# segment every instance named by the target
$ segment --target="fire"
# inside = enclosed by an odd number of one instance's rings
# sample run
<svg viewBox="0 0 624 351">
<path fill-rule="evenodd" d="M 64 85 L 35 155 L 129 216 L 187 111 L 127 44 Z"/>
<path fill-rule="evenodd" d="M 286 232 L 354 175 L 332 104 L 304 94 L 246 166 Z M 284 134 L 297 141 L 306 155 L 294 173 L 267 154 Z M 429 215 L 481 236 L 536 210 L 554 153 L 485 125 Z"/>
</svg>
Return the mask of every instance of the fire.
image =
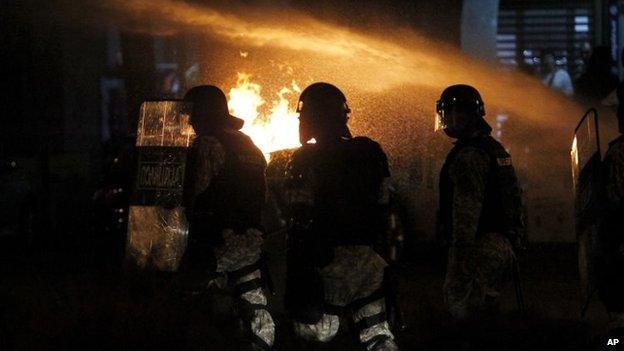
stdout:
<svg viewBox="0 0 624 351">
<path fill-rule="evenodd" d="M 235 87 L 231 88 L 228 94 L 228 102 L 230 113 L 244 120 L 245 124 L 241 131 L 250 136 L 253 141 L 265 155 L 268 161 L 271 152 L 300 146 L 298 128 L 298 114 L 294 108 L 295 104 L 291 107 L 288 98 L 295 98 L 301 90 L 293 79 L 289 87 L 281 88 L 276 97 L 271 103 L 267 113 L 263 113 L 261 107 L 267 103 L 261 95 L 262 88 L 258 83 L 252 82 L 250 74 L 238 73 L 237 83 Z"/>
</svg>

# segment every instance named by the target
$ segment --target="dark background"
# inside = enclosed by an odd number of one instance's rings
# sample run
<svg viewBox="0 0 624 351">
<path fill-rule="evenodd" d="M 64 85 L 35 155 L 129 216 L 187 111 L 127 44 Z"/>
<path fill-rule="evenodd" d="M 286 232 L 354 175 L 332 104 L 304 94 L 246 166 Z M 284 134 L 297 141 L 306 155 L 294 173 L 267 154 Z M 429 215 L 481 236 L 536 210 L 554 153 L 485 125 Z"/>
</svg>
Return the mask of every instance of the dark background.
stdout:
<svg viewBox="0 0 624 351">
<path fill-rule="evenodd" d="M 144 277 L 137 282 L 114 269 L 123 250 L 125 217 L 101 213 L 123 206 L 116 203 L 103 210 L 93 198 L 98 190 L 106 189 L 111 159 L 123 149 L 135 128 L 140 103 L 148 98 L 179 97 L 193 82 L 184 80 L 184 72 L 198 62 L 200 71 L 209 72 L 215 69 L 215 62 L 199 62 L 189 42 L 125 30 L 105 23 L 77 24 L 63 15 L 69 3 L 64 1 L 35 2 L 11 0 L 2 4 L 0 27 L 2 42 L 0 157 L 3 161 L 0 216 L 3 228 L 0 244 L 0 337 L 0 350 L 97 349 L 225 349 L 226 330 L 219 330 L 208 311 L 216 309 L 214 301 L 191 301 L 169 296 L 173 283 L 170 276 Z M 404 349 L 455 350 L 475 347 L 510 350 L 546 349 L 569 350 L 589 350 L 599 343 L 597 336 L 607 319 L 598 301 L 592 304 L 588 320 L 581 320 L 575 242 L 534 242 L 525 256 L 525 289 L 529 315 L 523 319 L 516 315 L 513 290 L 503 300 L 503 316 L 483 327 L 455 325 L 447 321 L 440 295 L 443 272 L 440 255 L 433 243 L 408 239 L 408 248 L 401 268 L 402 300 L 410 329 L 399 336 Z M 460 48 L 462 1 L 449 0 L 431 1 L 245 1 L 250 6 L 286 6 L 347 27 L 373 30 L 388 23 L 410 27 L 431 38 Z M 621 10 L 619 2 L 599 1 L 502 1 L 499 16 L 514 12 L 588 9 L 591 14 L 588 36 L 581 38 L 592 45 L 609 44 L 619 53 L 619 36 L 611 34 L 609 5 Z M 549 39 L 549 45 L 557 44 L 569 70 L 581 69 L 575 63 L 581 54 L 573 39 Z M 278 281 L 283 269 L 283 244 L 276 236 L 268 247 L 274 258 L 272 265 Z M 291 337 L 283 312 L 277 307 L 283 351 L 299 347 Z M 520 41 L 512 56 L 517 64 L 526 58 L 525 48 L 539 52 L 538 39 Z M 181 77 L 181 88 L 175 92 L 162 90 L 163 77 L 172 72 Z M 356 348 L 346 335 L 327 349 Z M 511 58 L 500 53 L 497 59 L 504 63 Z M 272 303 L 280 307 L 280 291 Z M 120 82 L 125 89 L 114 89 Z"/>
</svg>

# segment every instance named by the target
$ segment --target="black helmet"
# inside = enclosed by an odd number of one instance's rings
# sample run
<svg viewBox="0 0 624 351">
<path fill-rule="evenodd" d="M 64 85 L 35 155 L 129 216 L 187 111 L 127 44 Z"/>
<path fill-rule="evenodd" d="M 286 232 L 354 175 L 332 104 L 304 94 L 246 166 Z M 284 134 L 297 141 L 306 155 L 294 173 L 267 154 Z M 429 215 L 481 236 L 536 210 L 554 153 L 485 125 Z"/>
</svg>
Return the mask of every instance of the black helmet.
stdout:
<svg viewBox="0 0 624 351">
<path fill-rule="evenodd" d="M 300 96 L 297 108 L 297 112 L 301 113 L 305 109 L 311 108 L 323 113 L 323 115 L 339 115 L 342 113 L 350 113 L 351 111 L 347 105 L 345 95 L 335 86 L 331 84 L 322 82 L 312 84 L 303 90 Z"/>
<path fill-rule="evenodd" d="M 339 136 L 350 136 L 347 126 L 348 115 L 351 111 L 347 104 L 345 95 L 335 86 L 331 84 L 322 82 L 312 84 L 303 90 L 300 95 L 297 110 L 300 115 L 300 139 L 303 144 L 311 139 L 319 136 L 319 134 L 327 134 Z"/>
<path fill-rule="evenodd" d="M 483 118 L 485 115 L 485 110 L 483 101 L 478 91 L 472 86 L 461 84 L 448 86 L 442 93 L 440 98 L 436 104 L 436 130 L 443 129 L 447 135 L 456 138 L 461 136 L 466 129 L 473 125 L 478 128 L 491 130 Z"/>
<path fill-rule="evenodd" d="M 210 85 L 202 85 L 191 88 L 184 96 L 184 101 L 192 102 L 192 108 L 190 122 L 196 130 L 201 129 L 215 129 L 225 127 L 229 127 L 237 130 L 241 129 L 244 123 L 243 120 L 233 116 L 229 112 L 226 96 L 220 88 Z"/>
</svg>

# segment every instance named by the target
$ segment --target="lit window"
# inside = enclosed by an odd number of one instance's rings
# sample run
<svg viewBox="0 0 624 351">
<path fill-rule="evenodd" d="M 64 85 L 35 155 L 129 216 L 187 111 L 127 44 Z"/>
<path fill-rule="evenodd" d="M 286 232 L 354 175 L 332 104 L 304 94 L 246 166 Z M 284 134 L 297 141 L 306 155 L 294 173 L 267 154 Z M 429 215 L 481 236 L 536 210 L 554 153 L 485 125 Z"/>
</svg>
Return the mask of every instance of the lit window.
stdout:
<svg viewBox="0 0 624 351">
<path fill-rule="evenodd" d="M 587 16 L 575 16 L 574 19 L 575 24 L 589 24 L 589 17 Z"/>
</svg>

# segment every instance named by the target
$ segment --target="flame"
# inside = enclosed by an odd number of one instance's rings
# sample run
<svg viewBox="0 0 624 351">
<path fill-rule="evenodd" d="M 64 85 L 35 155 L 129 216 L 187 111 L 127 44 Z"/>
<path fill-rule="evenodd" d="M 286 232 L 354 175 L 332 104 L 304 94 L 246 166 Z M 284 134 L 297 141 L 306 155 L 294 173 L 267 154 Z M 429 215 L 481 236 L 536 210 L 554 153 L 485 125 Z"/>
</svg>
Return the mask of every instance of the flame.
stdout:
<svg viewBox="0 0 624 351">
<path fill-rule="evenodd" d="M 251 81 L 251 75 L 244 73 L 238 73 L 236 86 L 230 89 L 228 103 L 230 113 L 244 120 L 245 124 L 241 131 L 249 136 L 265 155 L 268 162 L 270 153 L 276 151 L 300 146 L 298 127 L 298 114 L 295 109 L 289 102 L 288 97 L 295 97 L 301 90 L 295 81 L 291 82 L 290 87 L 283 87 L 276 93 L 277 97 L 272 101 L 267 113 L 263 113 L 261 107 L 267 103 L 261 94 L 262 88 L 259 84 Z"/>
</svg>

